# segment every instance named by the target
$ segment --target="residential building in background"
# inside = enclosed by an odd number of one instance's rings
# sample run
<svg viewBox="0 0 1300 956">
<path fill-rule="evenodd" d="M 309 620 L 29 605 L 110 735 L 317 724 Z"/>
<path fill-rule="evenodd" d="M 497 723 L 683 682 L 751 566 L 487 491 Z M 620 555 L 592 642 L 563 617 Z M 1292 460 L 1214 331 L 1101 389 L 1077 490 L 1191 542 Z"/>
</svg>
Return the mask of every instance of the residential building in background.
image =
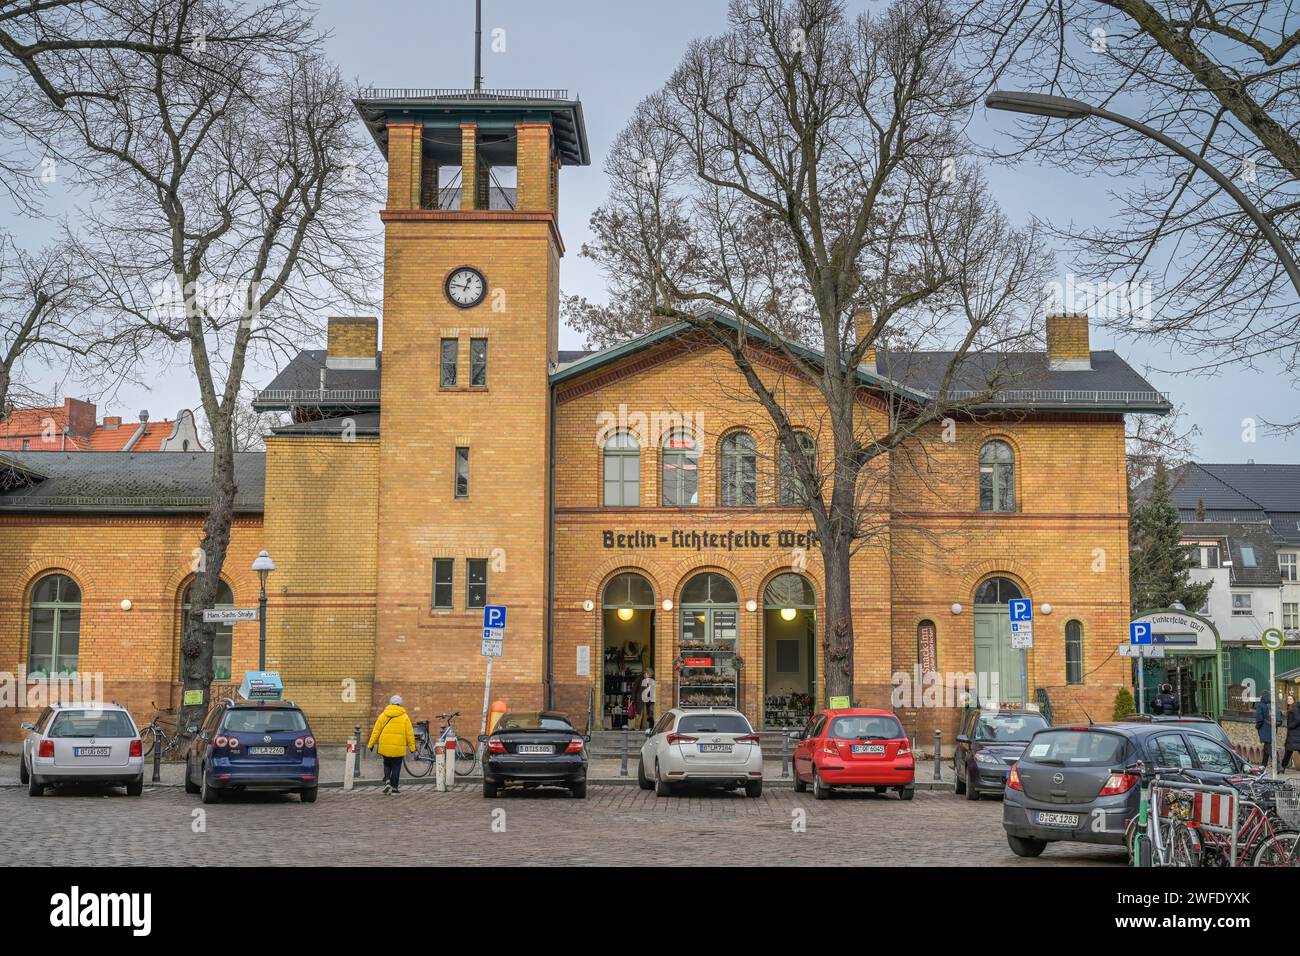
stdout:
<svg viewBox="0 0 1300 956">
<path fill-rule="evenodd" d="M 124 421 L 121 416 L 106 416 L 98 422 L 95 403 L 66 397 L 61 406 L 22 408 L 9 408 L 0 424 L 0 451 L 85 451 L 120 452 L 202 451 L 194 414 L 190 409 L 181 409 L 173 420 L 151 420 L 147 410 L 140 411 L 137 421 Z"/>
</svg>

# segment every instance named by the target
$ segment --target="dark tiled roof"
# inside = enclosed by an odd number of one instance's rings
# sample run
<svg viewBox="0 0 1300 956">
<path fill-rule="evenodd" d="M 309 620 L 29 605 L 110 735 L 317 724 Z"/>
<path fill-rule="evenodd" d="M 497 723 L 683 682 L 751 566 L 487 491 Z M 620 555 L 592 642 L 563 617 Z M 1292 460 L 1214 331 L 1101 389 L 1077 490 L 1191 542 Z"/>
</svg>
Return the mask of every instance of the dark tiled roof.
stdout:
<svg viewBox="0 0 1300 956">
<path fill-rule="evenodd" d="M 1193 520 L 1182 522 L 1183 538 L 1219 539 L 1226 542 L 1233 563 L 1231 568 L 1230 583 L 1235 586 L 1280 586 L 1281 579 L 1272 529 L 1267 521 L 1251 522 L 1198 522 Z M 1248 567 L 1242 557 L 1242 546 L 1250 546 L 1254 550 L 1255 567 Z"/>
<path fill-rule="evenodd" d="M 381 356 L 377 355 L 375 369 L 342 369 L 326 367 L 326 349 L 302 350 L 254 399 L 253 406 L 259 410 L 284 410 L 296 405 L 325 407 L 366 409 L 378 407 L 382 363 Z"/>
<path fill-rule="evenodd" d="M 594 354 L 594 350 L 558 350 L 558 363 L 562 365 L 568 364 L 579 360 L 585 358 L 590 355 Z"/>
<path fill-rule="evenodd" d="M 1269 522 L 1277 539 L 1290 545 L 1300 545 L 1300 465 L 1278 464 L 1213 464 L 1189 463 L 1171 471 L 1170 479 L 1171 493 L 1184 520 L 1194 519 L 1197 508 L 1203 505 L 1207 520 Z"/>
<path fill-rule="evenodd" d="M 294 423 L 272 428 L 273 434 L 281 436 L 310 436 L 314 437 L 340 435 L 350 426 L 354 436 L 375 436 L 379 434 L 380 416 L 378 412 L 368 412 L 354 415 Z"/>
<path fill-rule="evenodd" d="M 74 453 L 47 452 L 7 453 L 4 457 L 21 468 L 32 468 L 45 478 L 0 494 L 0 511 L 37 512 L 93 511 L 98 512 L 206 512 L 211 500 L 212 454 L 204 452 L 140 453 L 78 451 Z M 235 474 L 238 490 L 234 507 L 237 512 L 260 513 L 263 509 L 265 474 L 265 455 L 259 451 L 235 455 Z"/>
</svg>

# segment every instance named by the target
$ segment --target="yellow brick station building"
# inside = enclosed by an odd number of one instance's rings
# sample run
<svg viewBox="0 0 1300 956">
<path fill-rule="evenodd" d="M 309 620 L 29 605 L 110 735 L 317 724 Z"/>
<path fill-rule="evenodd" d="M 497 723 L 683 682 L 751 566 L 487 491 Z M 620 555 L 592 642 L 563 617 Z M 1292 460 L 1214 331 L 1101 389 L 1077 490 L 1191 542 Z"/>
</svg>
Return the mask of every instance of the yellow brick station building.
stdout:
<svg viewBox="0 0 1300 956">
<path fill-rule="evenodd" d="M 383 329 L 374 318 L 330 318 L 325 349 L 303 351 L 256 397 L 257 408 L 292 413 L 259 453 L 238 456 L 239 498 L 221 600 L 231 607 L 257 606 L 253 558 L 265 548 L 278 566 L 268 582 L 267 658 L 323 739 L 336 742 L 398 692 L 417 718 L 460 709 L 462 731 L 476 730 L 484 692 L 483 605 L 508 607 L 504 655 L 494 661 L 492 695 L 518 708 L 552 706 L 611 730 L 628 722 L 628 685 L 648 667 L 658 676 L 658 704 L 735 704 L 766 729 L 797 724 L 824 700 L 820 665 L 822 565 L 810 519 L 769 422 L 728 355 L 682 323 L 601 352 L 559 351 L 559 170 L 590 163 L 581 106 L 558 90 L 511 96 L 384 91 L 357 104 L 388 164 Z M 1115 650 L 1127 634 L 1128 590 L 1124 415 L 1168 412 L 1168 402 L 1112 352 L 1090 350 L 1086 316 L 1049 316 L 1045 352 L 994 357 L 1013 371 L 1016 385 L 923 435 L 907 452 L 877 459 L 868 472 L 866 533 L 852 563 L 856 701 L 897 708 L 912 733 L 952 732 L 964 688 L 986 700 L 1047 700 L 1057 718 L 1106 717 L 1130 670 Z M 17 688 L 17 703 L 0 708 L 0 741 L 16 740 L 34 689 L 68 674 L 102 674 L 105 694 L 147 721 L 154 707 L 179 704 L 179 634 L 211 476 L 208 454 L 6 453 L 0 468 L 0 668 Z M 861 414 L 870 422 L 924 395 L 947 364 L 943 353 L 880 353 L 862 373 Z M 756 365 L 781 392 L 819 462 L 829 453 L 813 389 L 767 342 L 751 340 Z M 257 666 L 258 622 L 229 625 L 218 634 L 216 694 Z M 1012 645 L 1007 600 L 1028 597 L 1035 606 L 1034 646 L 1023 661 Z"/>
</svg>

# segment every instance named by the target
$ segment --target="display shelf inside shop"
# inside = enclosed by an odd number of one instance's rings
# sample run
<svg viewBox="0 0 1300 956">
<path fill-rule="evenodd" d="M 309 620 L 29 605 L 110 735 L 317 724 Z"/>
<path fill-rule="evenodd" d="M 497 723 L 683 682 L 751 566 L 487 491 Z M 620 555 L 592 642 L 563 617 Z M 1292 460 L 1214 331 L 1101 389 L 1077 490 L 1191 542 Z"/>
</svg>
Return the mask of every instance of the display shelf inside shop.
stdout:
<svg viewBox="0 0 1300 956">
<path fill-rule="evenodd" d="M 641 656 L 628 656 L 619 654 L 606 656 L 604 662 L 603 729 L 621 729 L 628 724 L 627 707 L 634 686 L 640 679 L 644 671 L 643 662 Z"/>
<path fill-rule="evenodd" d="M 801 728 L 806 725 L 814 710 L 812 696 L 805 694 L 766 696 L 764 704 L 764 726 L 771 728 Z"/>
<path fill-rule="evenodd" d="M 682 656 L 683 664 L 677 678 L 677 700 L 680 707 L 738 707 L 738 669 L 735 662 L 736 652 L 733 646 L 715 644 L 704 646 L 682 646 Z M 689 662 L 708 660 L 708 664 Z"/>
</svg>

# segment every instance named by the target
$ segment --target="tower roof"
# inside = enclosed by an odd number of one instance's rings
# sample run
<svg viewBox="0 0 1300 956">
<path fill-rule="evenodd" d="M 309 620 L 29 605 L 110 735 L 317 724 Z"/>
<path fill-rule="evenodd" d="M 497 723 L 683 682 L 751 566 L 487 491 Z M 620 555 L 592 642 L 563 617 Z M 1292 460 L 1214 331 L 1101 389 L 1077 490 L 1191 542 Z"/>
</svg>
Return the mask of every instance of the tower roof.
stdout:
<svg viewBox="0 0 1300 956">
<path fill-rule="evenodd" d="M 502 156 L 513 156 L 513 148 L 506 140 L 516 123 L 550 122 L 556 149 L 563 165 L 590 165 L 590 156 L 580 99 L 571 99 L 565 89 L 411 89 L 371 87 L 354 103 L 380 149 L 387 153 L 387 127 L 390 122 L 422 122 L 426 129 L 457 129 L 464 123 L 476 123 L 480 128 L 480 148 L 490 162 L 493 143 L 492 130 L 499 130 L 505 149 Z M 459 162 L 459 141 L 449 137 L 444 151 L 448 162 Z"/>
</svg>

